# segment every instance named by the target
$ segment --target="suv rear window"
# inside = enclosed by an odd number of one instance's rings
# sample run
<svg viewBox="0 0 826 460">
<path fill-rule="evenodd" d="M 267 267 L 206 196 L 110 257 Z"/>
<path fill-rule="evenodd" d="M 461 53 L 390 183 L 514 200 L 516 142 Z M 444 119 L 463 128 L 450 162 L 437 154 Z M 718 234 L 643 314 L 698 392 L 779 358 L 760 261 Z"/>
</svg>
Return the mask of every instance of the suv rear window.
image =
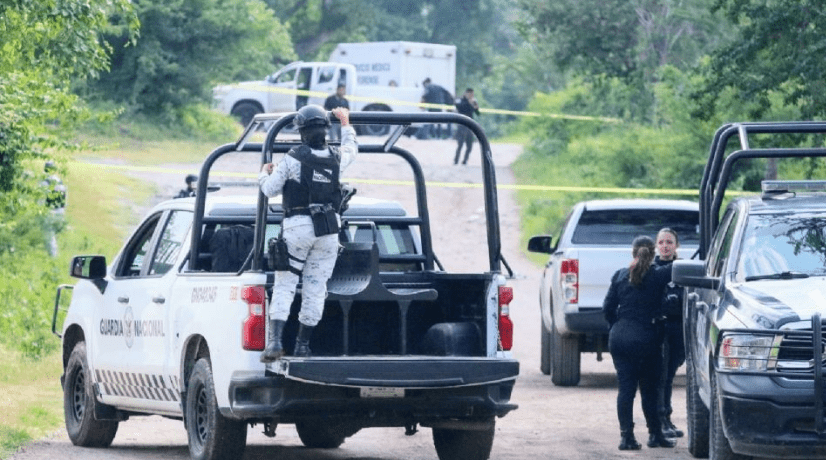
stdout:
<svg viewBox="0 0 826 460">
<path fill-rule="evenodd" d="M 676 231 L 682 245 L 699 245 L 699 211 L 662 210 L 650 209 L 626 209 L 624 210 L 611 210 L 583 211 L 572 237 L 572 242 L 576 244 L 605 245 L 630 245 L 636 236 L 645 235 L 655 238 L 660 229 L 667 227 Z"/>
</svg>

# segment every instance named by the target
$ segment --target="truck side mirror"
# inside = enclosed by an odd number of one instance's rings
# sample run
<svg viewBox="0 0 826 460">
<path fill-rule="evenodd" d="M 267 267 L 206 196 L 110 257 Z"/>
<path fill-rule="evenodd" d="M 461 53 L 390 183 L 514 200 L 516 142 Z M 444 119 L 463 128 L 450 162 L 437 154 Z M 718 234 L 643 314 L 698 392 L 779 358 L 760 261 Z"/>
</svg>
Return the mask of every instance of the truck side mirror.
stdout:
<svg viewBox="0 0 826 460">
<path fill-rule="evenodd" d="M 721 282 L 720 277 L 711 277 L 706 275 L 705 262 L 700 260 L 678 260 L 673 262 L 672 267 L 672 281 L 676 284 L 682 286 L 717 290 Z"/>
<path fill-rule="evenodd" d="M 95 255 L 89 256 L 76 256 L 72 258 L 70 268 L 70 276 L 77 278 L 93 280 L 106 278 L 106 260 L 105 256 Z"/>
<path fill-rule="evenodd" d="M 542 235 L 544 236 L 535 236 L 530 238 L 528 244 L 528 251 L 533 252 L 550 254 L 556 249 L 552 245 L 552 236 Z"/>
</svg>

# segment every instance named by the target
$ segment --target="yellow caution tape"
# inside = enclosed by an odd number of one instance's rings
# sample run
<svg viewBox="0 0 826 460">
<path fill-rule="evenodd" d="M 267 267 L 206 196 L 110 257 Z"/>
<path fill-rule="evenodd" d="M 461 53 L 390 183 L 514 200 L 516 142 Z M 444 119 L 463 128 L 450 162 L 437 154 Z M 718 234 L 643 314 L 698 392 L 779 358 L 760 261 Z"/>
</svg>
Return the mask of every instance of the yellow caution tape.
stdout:
<svg viewBox="0 0 826 460">
<path fill-rule="evenodd" d="M 661 189 L 639 188 L 599 187 L 530 185 L 509 184 L 497 184 L 497 189 L 508 190 L 546 192 L 593 193 L 628 194 L 663 195 L 699 195 L 698 190 L 688 189 Z M 192 170 L 146 166 L 120 165 L 79 162 L 87 166 L 136 172 L 160 173 L 185 175 L 192 173 Z M 347 178 L 347 182 L 375 185 L 404 186 L 414 187 L 414 181 L 370 179 L 363 179 Z M 483 183 L 430 182 L 426 182 L 426 187 L 453 188 L 483 188 Z M 211 175 L 215 177 L 233 177 L 257 179 L 258 174 L 227 171 L 212 171 Z M 749 194 L 751 192 L 741 192 L 731 191 L 726 193 L 737 195 Z"/>
<path fill-rule="evenodd" d="M 479 108 L 480 113 L 521 116 L 544 117 L 585 121 L 597 121 L 609 123 L 618 123 L 623 120 L 617 118 L 575 115 L 527 111 L 519 111 L 490 108 Z M 414 102 L 389 99 L 382 99 L 365 96 L 345 95 L 350 100 L 364 102 L 389 104 L 414 107 L 440 109 L 448 111 L 454 111 L 456 106 L 450 105 L 439 104 L 420 102 Z M 259 84 L 250 84 L 246 85 L 232 84 L 223 86 L 226 87 L 258 90 L 259 91 L 313 97 L 326 98 L 329 94 L 323 92 L 276 87 Z"/>
</svg>

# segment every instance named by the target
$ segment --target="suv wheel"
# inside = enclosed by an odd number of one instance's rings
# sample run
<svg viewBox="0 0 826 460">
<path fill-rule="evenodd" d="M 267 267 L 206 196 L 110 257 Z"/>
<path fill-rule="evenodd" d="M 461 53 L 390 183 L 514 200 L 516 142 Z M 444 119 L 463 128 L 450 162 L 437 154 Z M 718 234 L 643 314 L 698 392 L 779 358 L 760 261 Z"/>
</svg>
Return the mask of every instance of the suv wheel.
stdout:
<svg viewBox="0 0 826 460">
<path fill-rule="evenodd" d="M 185 423 L 188 437 L 190 454 L 192 459 L 201 460 L 241 460 L 245 449 L 247 429 L 245 422 L 227 419 L 220 413 L 215 396 L 215 390 L 210 363 L 207 359 L 203 358 L 196 362 L 191 373 L 187 386 Z"/>
<path fill-rule="evenodd" d="M 688 449 L 692 456 L 696 458 L 708 458 L 709 454 L 709 411 L 699 396 L 698 388 L 692 360 L 689 353 L 686 363 L 686 395 L 687 417 L 687 439 Z"/>
<path fill-rule="evenodd" d="M 580 380 L 580 357 L 579 336 L 573 336 L 564 337 L 559 333 L 554 325 L 551 332 L 551 348 L 550 352 L 551 368 L 551 376 L 553 384 L 557 386 L 577 386 Z"/>
<path fill-rule="evenodd" d="M 495 431 L 495 421 L 492 421 L 489 429 L 481 430 L 467 430 L 432 428 L 432 434 L 437 454 L 440 460 L 488 460 L 492 447 Z"/>
<path fill-rule="evenodd" d="M 77 342 L 69 358 L 65 372 L 64 395 L 64 409 L 65 423 L 69 437 L 74 445 L 86 447 L 106 447 L 111 445 L 120 424 L 116 421 L 104 421 L 96 420 L 94 416 L 96 402 L 92 388 L 92 380 L 87 363 L 85 342 Z"/>
<path fill-rule="evenodd" d="M 733 452 L 723 430 L 722 425 L 721 403 L 719 400 L 719 390 L 717 384 L 717 375 L 712 370 L 711 375 L 711 399 L 710 436 L 710 460 L 744 460 L 750 458 Z"/>
</svg>

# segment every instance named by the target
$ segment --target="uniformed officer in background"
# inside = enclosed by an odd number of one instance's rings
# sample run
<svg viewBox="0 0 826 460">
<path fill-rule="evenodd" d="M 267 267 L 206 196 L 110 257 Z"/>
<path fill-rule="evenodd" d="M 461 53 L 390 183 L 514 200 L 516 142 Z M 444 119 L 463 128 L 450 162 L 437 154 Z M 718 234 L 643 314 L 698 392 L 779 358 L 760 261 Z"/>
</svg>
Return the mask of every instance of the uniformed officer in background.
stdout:
<svg viewBox="0 0 826 460">
<path fill-rule="evenodd" d="M 293 122 L 298 129 L 303 144 L 291 150 L 275 168 L 272 163 L 264 164 L 258 178 L 261 190 L 268 198 L 283 194 L 282 204 L 285 214 L 282 229 L 289 255 L 289 270 L 276 270 L 273 292 L 269 310 L 267 345 L 260 358 L 261 362 L 273 362 L 284 355 L 281 337 L 295 294 L 300 273 L 302 278 L 302 300 L 294 356 L 310 356 L 309 343 L 313 329 L 321 319 L 327 291 L 326 284 L 332 273 L 339 251 L 338 228 L 340 224 L 339 207 L 341 202 L 340 175 L 355 159 L 358 149 L 355 132 L 349 121 L 349 111 L 345 108 L 336 108 L 332 112 L 340 121 L 342 129 L 340 149 L 326 144 L 326 134 L 331 124 L 324 109 L 316 105 L 306 105 L 299 110 Z"/>
<path fill-rule="evenodd" d="M 199 177 L 193 174 L 190 174 L 185 177 L 186 188 L 179 191 L 179 193 L 174 197 L 175 199 L 180 198 L 194 197 L 196 194 L 195 188 Z"/>
</svg>

